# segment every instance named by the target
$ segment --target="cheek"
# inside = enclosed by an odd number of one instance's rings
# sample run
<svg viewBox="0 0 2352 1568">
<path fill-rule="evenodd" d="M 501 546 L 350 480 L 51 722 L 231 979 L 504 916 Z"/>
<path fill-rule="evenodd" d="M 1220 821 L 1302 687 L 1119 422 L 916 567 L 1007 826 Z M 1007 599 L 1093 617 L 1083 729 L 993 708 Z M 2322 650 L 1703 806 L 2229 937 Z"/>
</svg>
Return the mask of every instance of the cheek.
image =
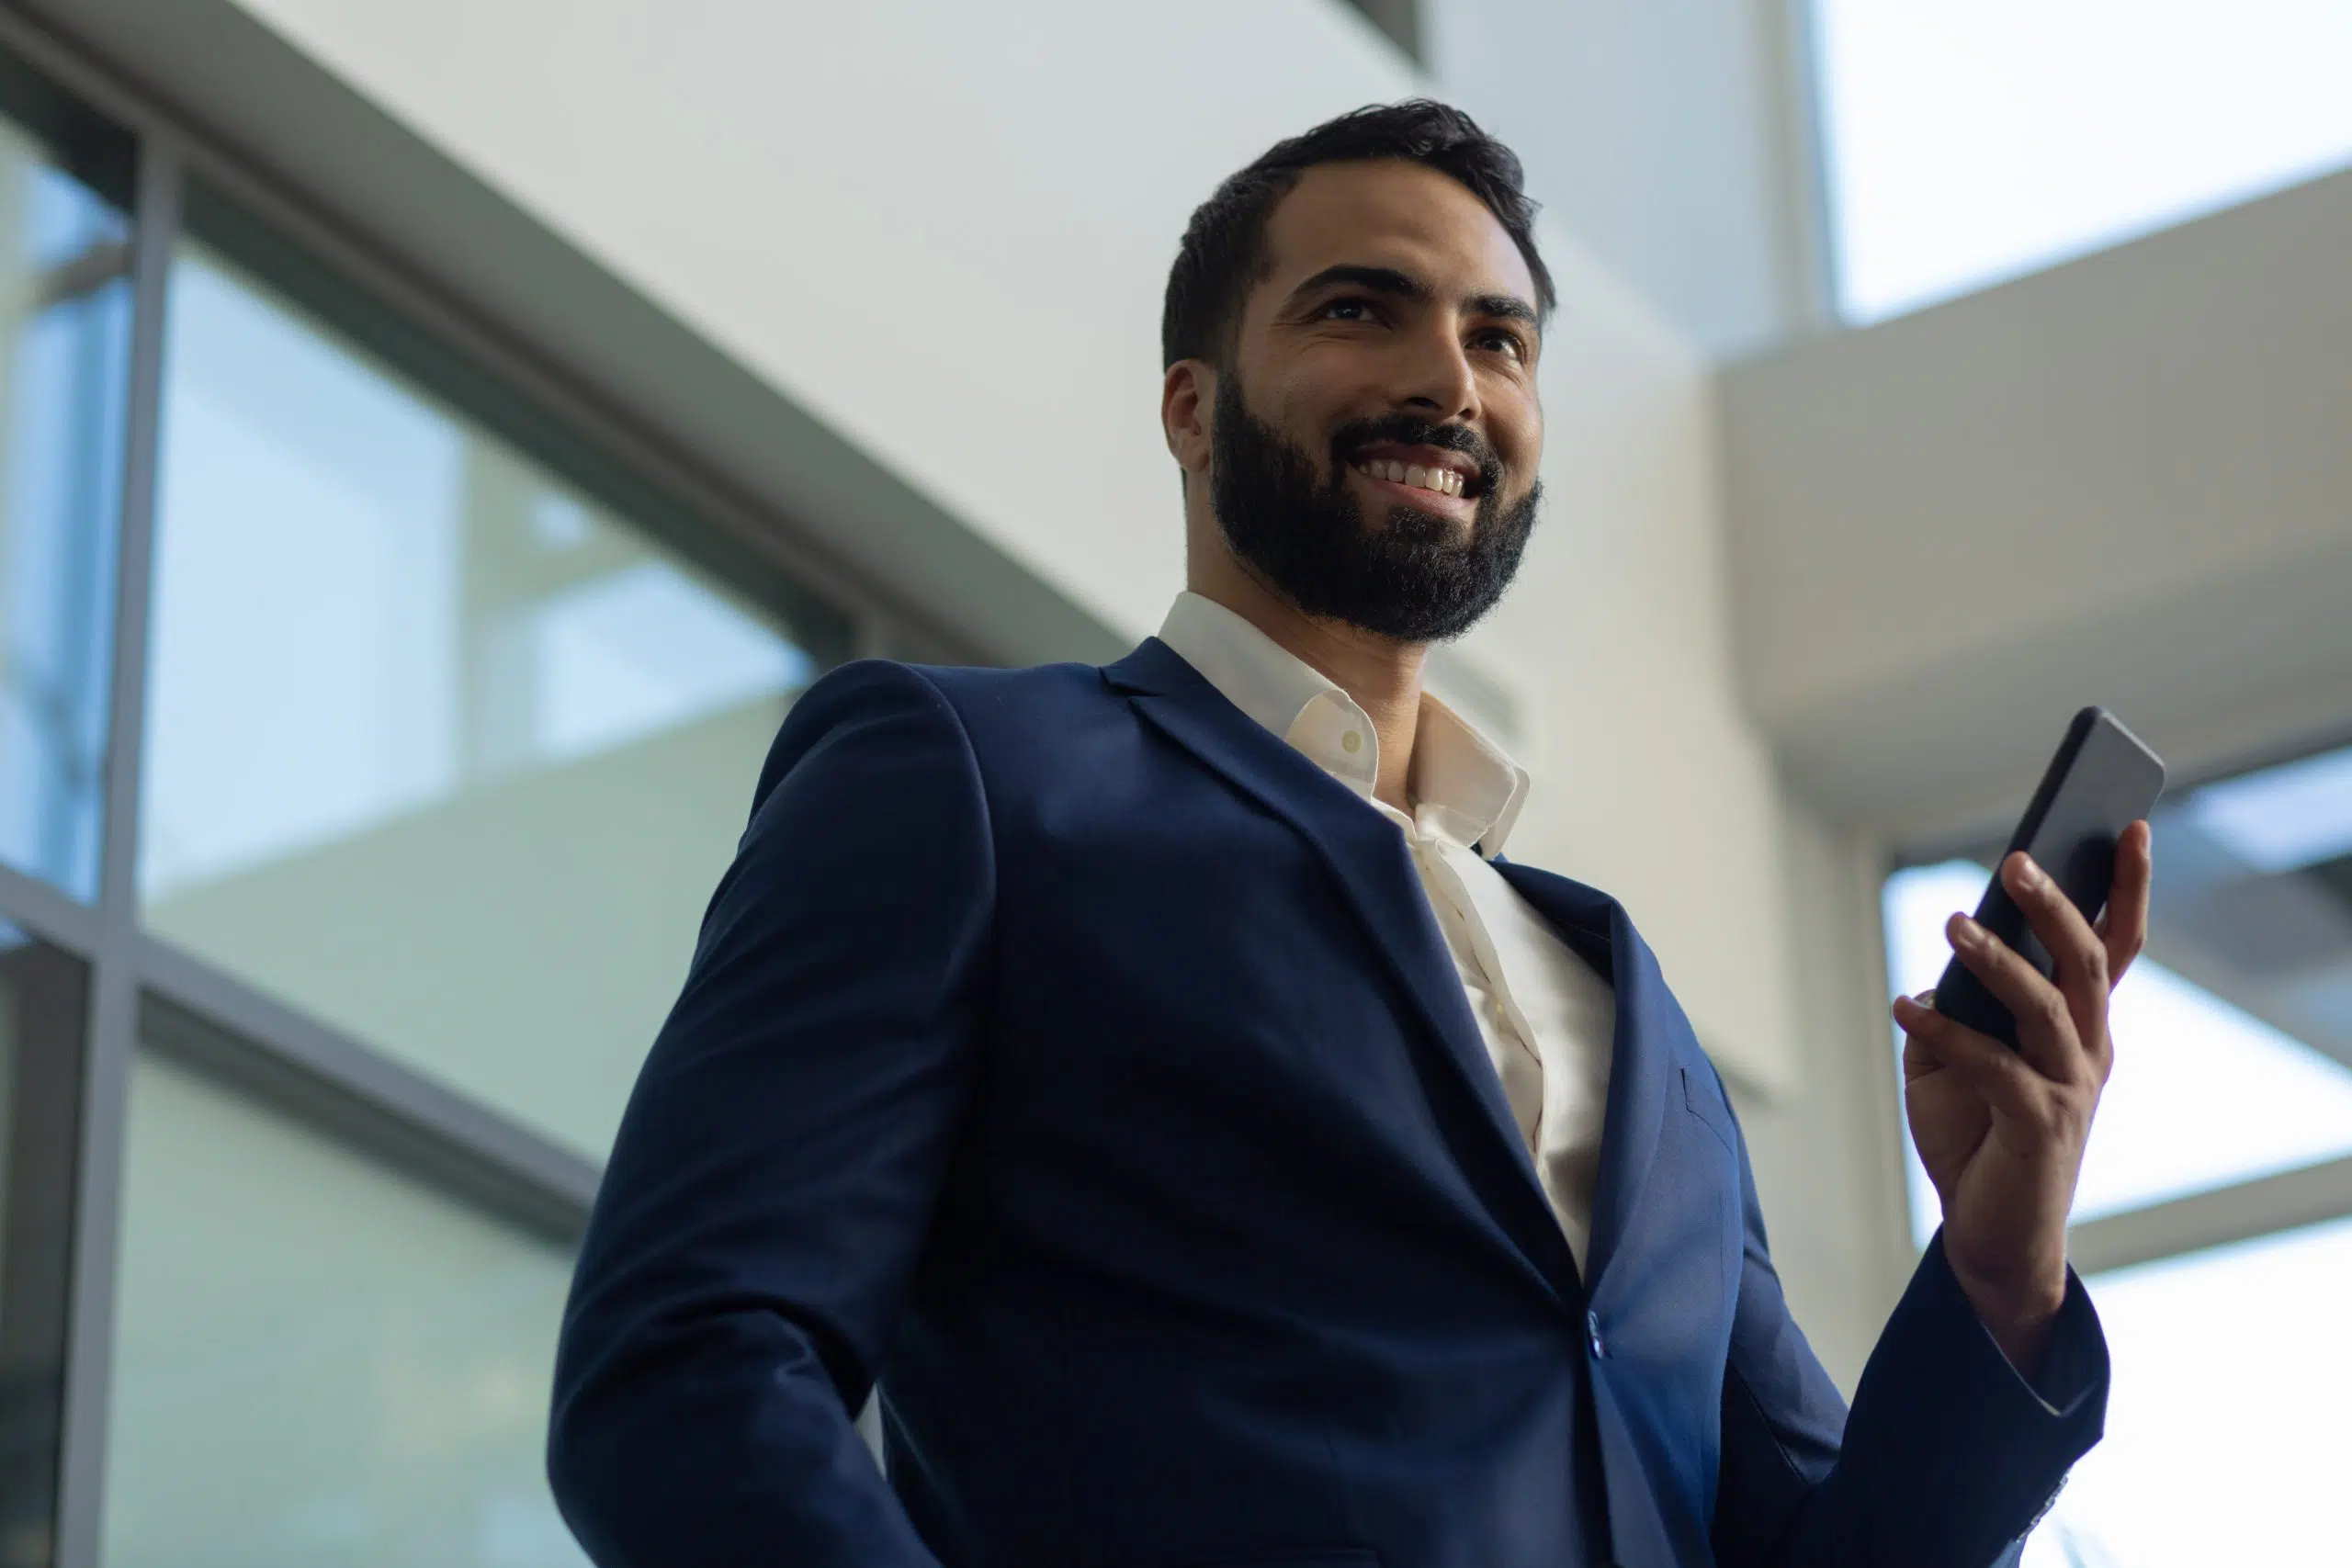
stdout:
<svg viewBox="0 0 2352 1568">
<path fill-rule="evenodd" d="M 1527 397 L 1503 408 L 1490 424 L 1490 436 L 1503 460 L 1522 491 L 1538 477 L 1543 455 L 1544 429 L 1541 407 Z"/>
<path fill-rule="evenodd" d="M 1331 367 L 1318 364 L 1311 355 L 1294 361 L 1281 376 L 1267 378 L 1251 403 L 1254 412 L 1290 440 L 1317 451 L 1328 442 L 1328 432 L 1335 427 L 1351 403 L 1350 385 L 1345 378 L 1329 373 Z"/>
</svg>

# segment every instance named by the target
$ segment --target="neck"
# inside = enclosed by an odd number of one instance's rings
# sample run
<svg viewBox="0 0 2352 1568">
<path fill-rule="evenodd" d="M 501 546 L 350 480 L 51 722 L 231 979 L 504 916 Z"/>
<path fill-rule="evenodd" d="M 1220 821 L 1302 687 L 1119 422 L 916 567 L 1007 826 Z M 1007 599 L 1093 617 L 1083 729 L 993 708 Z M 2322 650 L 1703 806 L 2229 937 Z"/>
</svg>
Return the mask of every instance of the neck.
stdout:
<svg viewBox="0 0 2352 1568">
<path fill-rule="evenodd" d="M 1242 616 L 1281 647 L 1341 688 L 1367 714 L 1378 740 L 1379 767 L 1374 796 L 1401 811 L 1411 811 L 1408 783 L 1419 710 L 1426 645 L 1395 641 L 1332 619 L 1308 615 L 1249 574 L 1228 555 L 1211 563 L 1195 558 L 1188 574 L 1188 588 Z"/>
</svg>

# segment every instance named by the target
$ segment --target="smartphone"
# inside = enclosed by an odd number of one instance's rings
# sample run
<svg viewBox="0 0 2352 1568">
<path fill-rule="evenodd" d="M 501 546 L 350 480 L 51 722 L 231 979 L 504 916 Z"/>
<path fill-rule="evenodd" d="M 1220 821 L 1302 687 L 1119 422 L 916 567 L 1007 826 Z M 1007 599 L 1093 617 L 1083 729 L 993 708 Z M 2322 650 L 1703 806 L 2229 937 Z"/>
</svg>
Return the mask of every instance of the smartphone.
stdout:
<svg viewBox="0 0 2352 1568">
<path fill-rule="evenodd" d="M 2075 715 L 2003 855 L 2023 849 L 2054 881 L 2087 920 L 2096 921 L 2111 888 L 2119 836 L 2133 821 L 2146 817 L 2161 794 L 2165 772 L 2160 758 L 2104 708 L 2091 705 Z M 2007 1009 L 1954 956 L 1934 990 L 1935 1010 L 2018 1048 L 2016 1023 Z M 2032 964 L 2046 978 L 2054 976 L 2054 963 L 2005 889 L 1997 868 L 1973 916 L 1978 922 Z"/>
</svg>

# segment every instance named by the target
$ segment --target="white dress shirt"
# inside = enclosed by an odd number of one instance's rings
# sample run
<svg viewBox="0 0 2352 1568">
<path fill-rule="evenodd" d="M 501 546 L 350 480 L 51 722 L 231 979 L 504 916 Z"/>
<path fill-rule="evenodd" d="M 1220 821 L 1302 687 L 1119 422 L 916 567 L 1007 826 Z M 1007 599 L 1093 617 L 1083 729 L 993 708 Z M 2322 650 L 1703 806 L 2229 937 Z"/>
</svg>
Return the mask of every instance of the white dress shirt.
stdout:
<svg viewBox="0 0 2352 1568">
<path fill-rule="evenodd" d="M 1585 1264 L 1611 1064 L 1615 1007 L 1611 984 L 1576 954 L 1479 852 L 1498 853 L 1524 802 L 1530 775 L 1475 728 L 1431 695 L 1422 694 L 1408 789 L 1416 810 L 1409 816 L 1374 798 L 1379 742 L 1366 714 L 1344 691 L 1239 615 L 1203 595 L 1179 593 L 1158 636 L 1236 706 L 1345 784 L 1400 829 L 1537 1176 L 1580 1267 Z"/>
</svg>

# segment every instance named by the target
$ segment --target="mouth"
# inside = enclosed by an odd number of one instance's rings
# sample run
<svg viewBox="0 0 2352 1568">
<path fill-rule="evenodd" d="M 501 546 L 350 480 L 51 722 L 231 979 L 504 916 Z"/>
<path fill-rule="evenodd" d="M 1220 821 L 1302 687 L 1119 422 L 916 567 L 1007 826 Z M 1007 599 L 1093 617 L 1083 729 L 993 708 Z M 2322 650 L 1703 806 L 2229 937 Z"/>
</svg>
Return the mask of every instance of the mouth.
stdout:
<svg viewBox="0 0 2352 1568">
<path fill-rule="evenodd" d="M 1419 497 L 1464 502 L 1476 500 L 1485 488 L 1478 466 L 1465 455 L 1432 446 L 1404 446 L 1382 445 L 1362 448 L 1354 455 L 1351 467 L 1370 479 L 1396 486 Z"/>
</svg>

